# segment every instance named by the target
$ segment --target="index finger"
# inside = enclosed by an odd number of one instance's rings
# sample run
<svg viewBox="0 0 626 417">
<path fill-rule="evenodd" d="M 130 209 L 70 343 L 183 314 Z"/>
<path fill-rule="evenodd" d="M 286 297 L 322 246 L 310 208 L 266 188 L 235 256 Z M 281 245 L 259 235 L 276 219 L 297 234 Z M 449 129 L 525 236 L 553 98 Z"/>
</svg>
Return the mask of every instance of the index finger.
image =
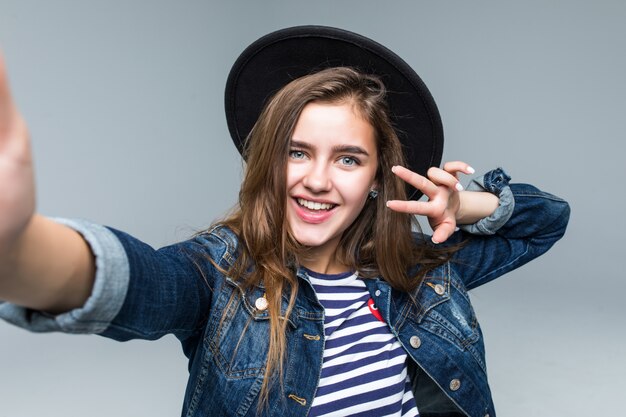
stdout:
<svg viewBox="0 0 626 417">
<path fill-rule="evenodd" d="M 13 108 L 13 104 L 10 92 L 4 58 L 0 50 L 0 128 L 6 126 L 10 120 L 11 114 Z"/>
</svg>

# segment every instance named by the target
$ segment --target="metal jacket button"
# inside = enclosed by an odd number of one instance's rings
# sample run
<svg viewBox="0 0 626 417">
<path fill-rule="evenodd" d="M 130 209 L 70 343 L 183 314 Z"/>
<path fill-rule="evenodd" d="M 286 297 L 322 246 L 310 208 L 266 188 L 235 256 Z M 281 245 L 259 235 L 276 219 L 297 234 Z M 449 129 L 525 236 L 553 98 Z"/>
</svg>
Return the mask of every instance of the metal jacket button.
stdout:
<svg viewBox="0 0 626 417">
<path fill-rule="evenodd" d="M 456 391 L 460 388 L 461 384 L 460 380 L 455 378 L 456 379 L 451 380 L 450 385 L 450 390 L 455 391 Z"/>
<path fill-rule="evenodd" d="M 434 288 L 435 292 L 439 295 L 443 295 L 445 292 L 445 288 L 440 284 L 436 284 Z"/>
<path fill-rule="evenodd" d="M 415 335 L 410 338 L 410 344 L 412 347 L 417 349 L 418 348 L 421 346 L 421 339 L 417 336 Z"/>
<path fill-rule="evenodd" d="M 268 307 L 268 302 L 266 298 L 264 297 L 260 297 L 256 299 L 255 304 L 256 309 L 262 311 L 266 310 Z"/>
<path fill-rule="evenodd" d="M 381 295 L 381 291 L 380 290 L 376 290 L 375 292 L 375 296 L 377 296 L 377 297 Z"/>
</svg>

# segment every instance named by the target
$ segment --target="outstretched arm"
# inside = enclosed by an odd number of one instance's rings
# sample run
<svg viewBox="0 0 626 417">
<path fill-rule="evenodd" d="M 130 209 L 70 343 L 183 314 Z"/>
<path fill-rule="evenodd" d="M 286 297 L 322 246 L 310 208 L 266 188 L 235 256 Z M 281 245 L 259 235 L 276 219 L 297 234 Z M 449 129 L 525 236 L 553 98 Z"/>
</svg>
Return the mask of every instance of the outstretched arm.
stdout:
<svg viewBox="0 0 626 417">
<path fill-rule="evenodd" d="M 0 54 L 0 300 L 8 301 L 28 307 L 55 313 L 81 306 L 90 294 L 95 272 L 93 257 L 87 244 L 77 232 L 43 217 L 35 214 L 35 192 L 32 157 L 27 127 L 11 96 L 3 58 Z"/>
</svg>

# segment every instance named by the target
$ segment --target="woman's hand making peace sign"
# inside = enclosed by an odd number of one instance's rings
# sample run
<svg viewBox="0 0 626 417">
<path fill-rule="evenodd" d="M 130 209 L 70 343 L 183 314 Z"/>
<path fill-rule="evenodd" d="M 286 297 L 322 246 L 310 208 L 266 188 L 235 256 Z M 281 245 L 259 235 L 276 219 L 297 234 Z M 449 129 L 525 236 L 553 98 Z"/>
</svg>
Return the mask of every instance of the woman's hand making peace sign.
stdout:
<svg viewBox="0 0 626 417">
<path fill-rule="evenodd" d="M 498 198 L 494 195 L 484 192 L 462 192 L 463 188 L 458 179 L 459 173 L 471 174 L 475 171 L 466 163 L 459 161 L 445 163 L 443 169 L 432 167 L 427 171 L 427 178 L 401 166 L 396 166 L 391 169 L 397 176 L 422 192 L 428 197 L 428 201 L 411 201 L 391 200 L 387 202 L 387 206 L 392 210 L 409 214 L 426 216 L 433 230 L 432 241 L 436 243 L 441 243 L 447 240 L 455 230 L 458 224 L 473 223 L 481 218 L 489 216 L 498 207 Z"/>
</svg>

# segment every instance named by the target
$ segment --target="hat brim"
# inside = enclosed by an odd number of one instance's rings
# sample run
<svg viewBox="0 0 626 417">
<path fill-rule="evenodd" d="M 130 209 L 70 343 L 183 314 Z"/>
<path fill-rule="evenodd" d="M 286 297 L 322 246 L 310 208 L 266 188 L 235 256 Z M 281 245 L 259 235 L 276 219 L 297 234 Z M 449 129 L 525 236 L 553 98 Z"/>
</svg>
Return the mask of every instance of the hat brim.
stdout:
<svg viewBox="0 0 626 417">
<path fill-rule="evenodd" d="M 354 68 L 362 72 L 379 76 L 387 88 L 387 100 L 393 125 L 403 148 L 408 168 L 424 176 L 429 167 L 440 165 L 443 148 L 443 129 L 440 116 L 433 98 L 422 80 L 408 64 L 393 52 L 379 43 L 358 34 L 344 30 L 325 26 L 297 26 L 273 32 L 259 39 L 246 48 L 236 61 L 229 74 L 225 92 L 225 107 L 228 126 L 233 141 L 240 153 L 244 150 L 246 140 L 267 101 L 280 89 L 294 79 L 331 67 L 345 66 Z M 422 194 L 409 185 L 406 192 L 410 199 L 419 199 Z"/>
</svg>

